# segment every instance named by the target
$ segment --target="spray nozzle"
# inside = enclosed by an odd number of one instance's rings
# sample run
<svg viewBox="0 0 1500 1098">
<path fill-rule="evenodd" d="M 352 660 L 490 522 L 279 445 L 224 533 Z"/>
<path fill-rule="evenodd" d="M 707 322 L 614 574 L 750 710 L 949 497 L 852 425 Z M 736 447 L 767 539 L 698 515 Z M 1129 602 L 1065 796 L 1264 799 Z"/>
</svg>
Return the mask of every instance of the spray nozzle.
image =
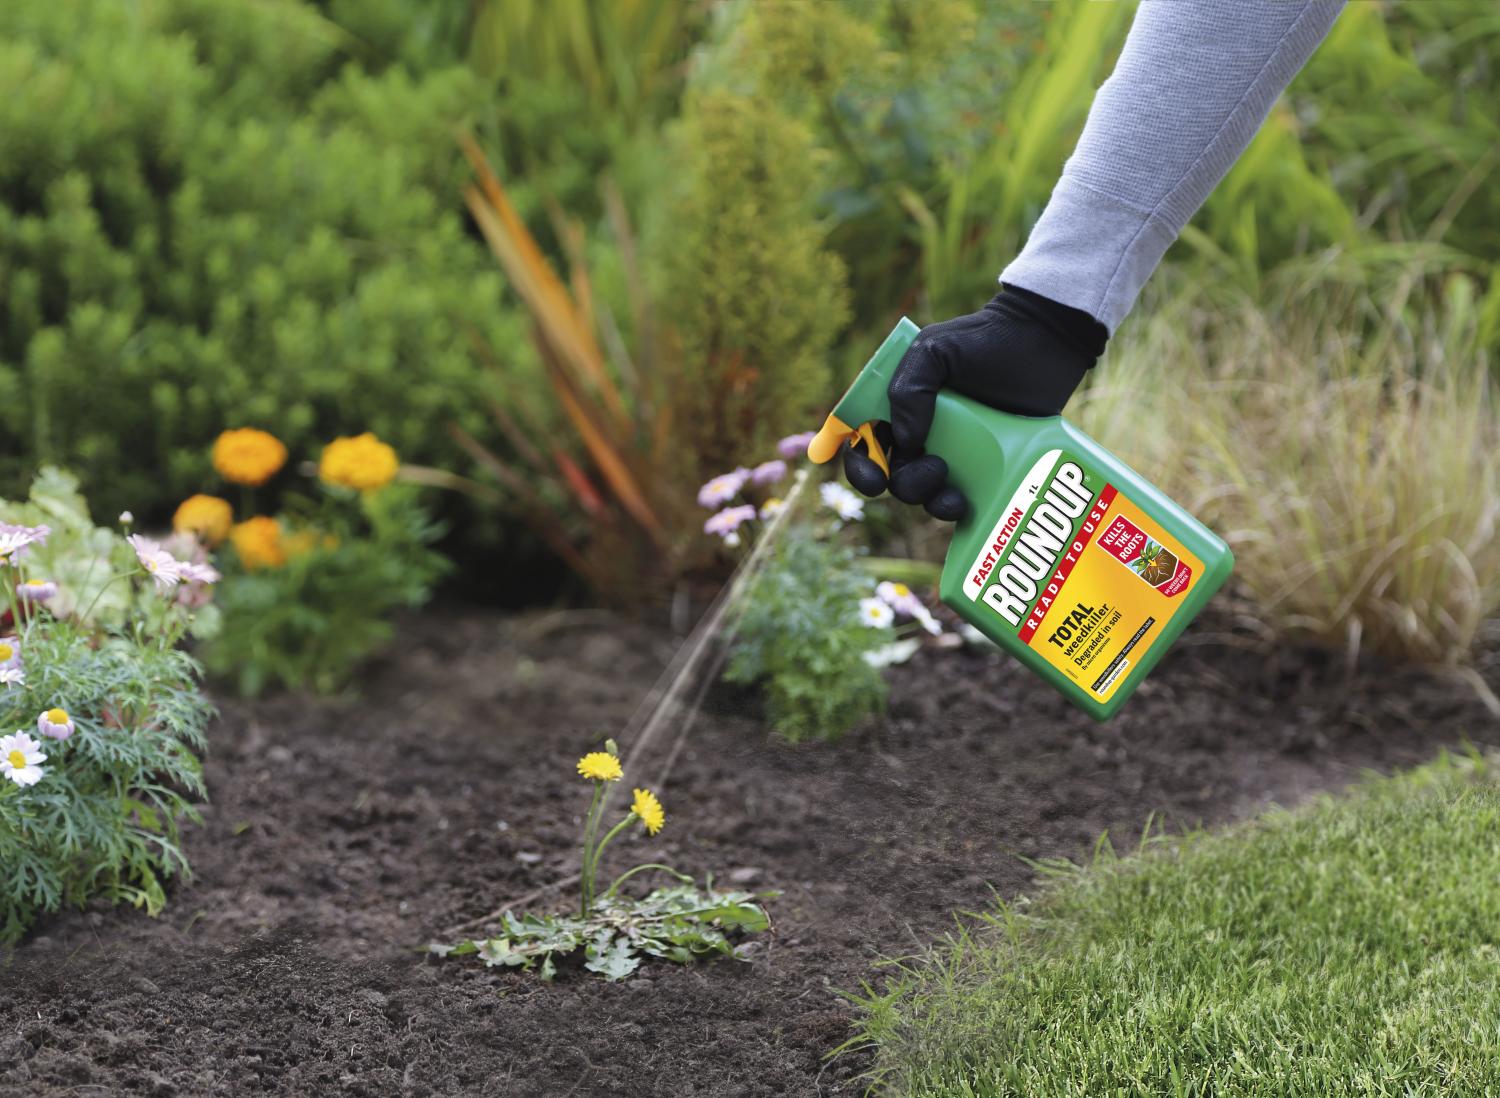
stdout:
<svg viewBox="0 0 1500 1098">
<path fill-rule="evenodd" d="M 890 419 L 890 407 L 887 392 L 894 371 L 920 330 L 916 324 L 903 317 L 858 374 L 808 446 L 808 458 L 818 465 L 832 460 L 846 442 L 864 441 L 872 459 L 889 475 L 888 459 L 874 432 L 874 423 Z"/>
</svg>

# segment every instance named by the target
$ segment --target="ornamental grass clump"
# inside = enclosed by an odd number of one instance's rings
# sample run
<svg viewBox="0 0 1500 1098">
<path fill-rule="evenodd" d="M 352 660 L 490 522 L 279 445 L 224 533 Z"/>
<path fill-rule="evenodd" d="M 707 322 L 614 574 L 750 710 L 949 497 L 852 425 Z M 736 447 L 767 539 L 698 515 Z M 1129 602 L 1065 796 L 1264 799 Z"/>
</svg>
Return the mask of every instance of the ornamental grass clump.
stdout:
<svg viewBox="0 0 1500 1098">
<path fill-rule="evenodd" d="M 602 857 L 612 841 L 637 826 L 648 836 L 656 836 L 667 823 L 661 800 L 649 789 L 633 788 L 629 809 L 602 837 L 611 786 L 624 780 L 624 770 L 612 739 L 603 750 L 588 753 L 577 762 L 576 774 L 593 785 L 592 801 L 584 825 L 581 860 L 579 909 L 576 915 L 501 914 L 501 934 L 487 939 L 471 939 L 454 945 L 432 944 L 428 949 L 438 956 L 476 955 L 488 965 L 529 969 L 538 964 L 541 978 L 550 982 L 557 974 L 559 960 L 582 958 L 584 968 L 615 982 L 632 975 L 647 956 L 686 964 L 715 954 L 744 959 L 730 936 L 767 930 L 771 923 L 759 901 L 773 895 L 714 890 L 711 877 L 701 889 L 690 877 L 659 863 L 641 863 L 615 877 L 602 894 L 597 890 Z M 678 882 L 636 898 L 622 891 L 623 884 L 646 872 L 664 873 Z"/>
<path fill-rule="evenodd" d="M 195 804 L 204 797 L 200 760 L 211 707 L 197 685 L 197 665 L 177 645 L 207 613 L 217 571 L 193 556 L 193 545 L 174 541 L 181 558 L 157 541 L 95 528 L 72 480 L 53 470 L 39 475 L 27 503 L 0 503 L 0 774 L 0 942 L 13 944 L 43 915 L 97 900 L 132 903 L 155 915 L 166 903 L 165 881 L 189 871 L 178 837 L 180 819 L 198 819 Z"/>
</svg>

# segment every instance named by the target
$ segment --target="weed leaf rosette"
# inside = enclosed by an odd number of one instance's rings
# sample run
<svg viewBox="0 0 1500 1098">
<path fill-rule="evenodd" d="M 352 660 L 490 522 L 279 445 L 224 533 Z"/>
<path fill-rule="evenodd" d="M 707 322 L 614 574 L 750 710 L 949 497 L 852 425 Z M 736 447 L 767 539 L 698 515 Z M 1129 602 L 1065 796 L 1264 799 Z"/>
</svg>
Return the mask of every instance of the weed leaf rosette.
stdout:
<svg viewBox="0 0 1500 1098">
<path fill-rule="evenodd" d="M 732 936 L 766 931 L 771 923 L 761 901 L 775 894 L 714 890 L 711 876 L 701 888 L 691 878 L 657 862 L 638 865 L 618 875 L 601 896 L 597 891 L 598 870 L 605 847 L 618 835 L 637 823 L 649 836 L 658 833 L 666 822 L 661 803 L 650 790 L 634 789 L 631 808 L 601 839 L 600 830 L 609 786 L 624 777 L 615 742 L 607 741 L 605 750 L 588 753 L 577 764 L 578 775 L 593 783 L 593 800 L 585 822 L 581 863 L 579 912 L 569 915 L 516 914 L 508 910 L 500 914 L 501 933 L 491 938 L 428 946 L 430 952 L 440 957 L 476 955 L 490 967 L 538 968 L 541 979 L 551 982 L 558 972 L 558 960 L 582 955 L 584 968 L 614 982 L 630 977 L 648 956 L 684 964 L 715 955 L 744 959 Z M 621 891 L 621 886 L 638 874 L 652 871 L 667 874 L 678 881 L 636 899 Z"/>
</svg>

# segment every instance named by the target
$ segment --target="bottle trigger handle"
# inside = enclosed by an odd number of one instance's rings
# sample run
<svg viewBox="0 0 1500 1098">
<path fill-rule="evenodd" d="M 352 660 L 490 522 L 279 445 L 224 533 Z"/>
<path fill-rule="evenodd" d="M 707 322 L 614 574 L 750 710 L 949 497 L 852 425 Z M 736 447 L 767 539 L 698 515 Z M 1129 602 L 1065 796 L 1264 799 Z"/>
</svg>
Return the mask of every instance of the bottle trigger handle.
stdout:
<svg viewBox="0 0 1500 1098">
<path fill-rule="evenodd" d="M 846 443 L 852 445 L 864 440 L 870 457 L 889 479 L 890 474 L 889 458 L 874 433 L 874 421 L 865 421 L 857 428 L 853 428 L 831 413 L 821 428 L 808 445 L 807 452 L 809 459 L 815 463 L 822 464 L 831 460 Z"/>
</svg>

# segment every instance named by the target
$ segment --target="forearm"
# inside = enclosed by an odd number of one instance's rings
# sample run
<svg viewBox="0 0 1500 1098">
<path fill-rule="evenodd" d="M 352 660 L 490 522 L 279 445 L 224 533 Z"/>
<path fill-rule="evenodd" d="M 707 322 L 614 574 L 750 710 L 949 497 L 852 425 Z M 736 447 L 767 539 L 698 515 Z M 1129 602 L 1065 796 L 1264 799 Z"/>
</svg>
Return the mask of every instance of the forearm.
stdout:
<svg viewBox="0 0 1500 1098">
<path fill-rule="evenodd" d="M 1082 135 L 1022 253 L 1002 273 L 1000 280 L 1092 314 L 1112 332 L 1126 315 L 1163 254 L 1251 140 L 1281 92 L 1327 34 L 1343 6 L 1343 0 L 1143 0 L 1115 69 L 1096 95 Z"/>
</svg>

